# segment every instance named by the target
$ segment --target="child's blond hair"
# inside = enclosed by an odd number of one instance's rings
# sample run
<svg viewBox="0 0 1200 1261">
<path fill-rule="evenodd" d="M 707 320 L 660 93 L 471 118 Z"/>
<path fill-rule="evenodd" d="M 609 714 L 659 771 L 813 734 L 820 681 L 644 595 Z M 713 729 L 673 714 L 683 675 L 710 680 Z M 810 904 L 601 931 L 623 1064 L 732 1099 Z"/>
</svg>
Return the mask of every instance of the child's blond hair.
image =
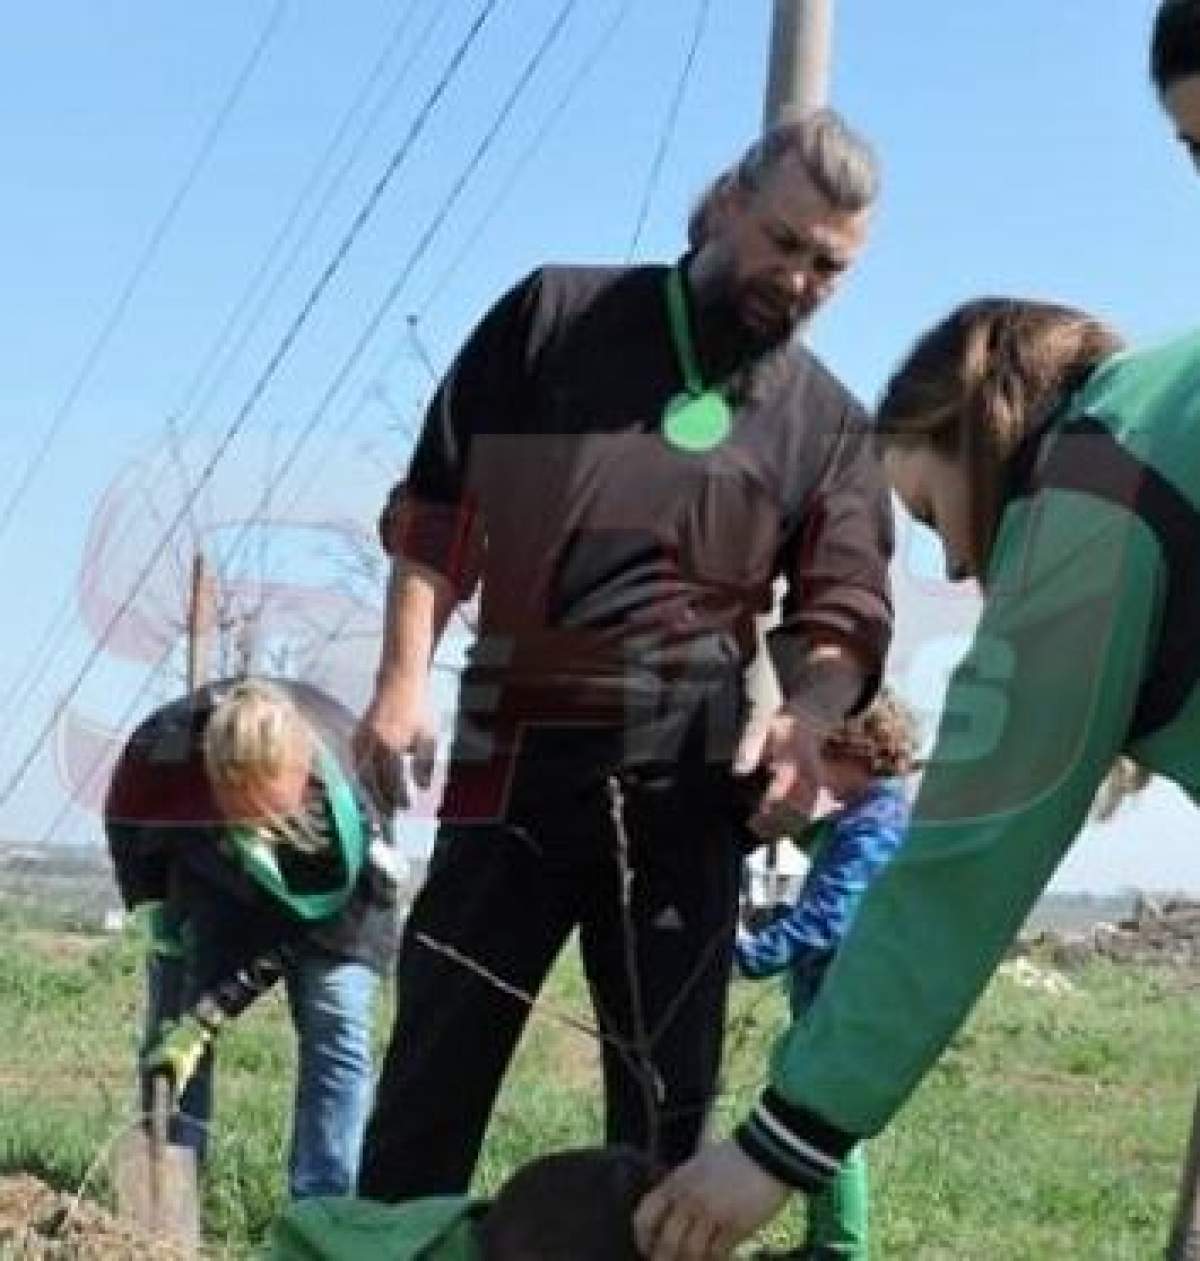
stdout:
<svg viewBox="0 0 1200 1261">
<path fill-rule="evenodd" d="M 826 737 L 822 750 L 825 757 L 853 759 L 866 765 L 874 778 L 887 778 L 906 775 L 919 768 L 918 752 L 920 741 L 919 725 L 912 709 L 885 685 L 870 706 L 860 714 L 846 720 Z"/>
<path fill-rule="evenodd" d="M 242 790 L 277 780 L 289 767 L 311 765 L 316 743 L 310 724 L 284 690 L 262 680 L 249 679 L 238 683 L 214 706 L 204 733 L 204 759 L 208 776 L 215 789 Z M 283 842 L 312 853 L 327 843 L 308 826 L 303 810 L 288 816 L 272 814 L 262 839 L 278 844 Z"/>
</svg>

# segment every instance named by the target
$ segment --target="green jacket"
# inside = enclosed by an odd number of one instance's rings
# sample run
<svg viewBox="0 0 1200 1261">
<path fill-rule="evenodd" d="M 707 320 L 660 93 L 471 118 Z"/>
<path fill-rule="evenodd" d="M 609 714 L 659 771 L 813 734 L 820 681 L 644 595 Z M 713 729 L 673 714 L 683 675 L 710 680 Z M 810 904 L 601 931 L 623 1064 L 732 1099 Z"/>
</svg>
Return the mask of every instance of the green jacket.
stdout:
<svg viewBox="0 0 1200 1261">
<path fill-rule="evenodd" d="M 463 1196 L 425 1198 L 394 1205 L 342 1197 L 318 1197 L 291 1203 L 273 1225 L 262 1261 L 361 1261 L 365 1258 L 377 1258 L 381 1261 L 480 1261 L 473 1223 L 482 1207 Z"/>
<path fill-rule="evenodd" d="M 1123 751 L 1196 798 L 1200 790 L 1200 587 L 1193 577 L 1200 552 L 1200 334 L 1150 352 L 1120 354 L 1102 364 L 1019 451 L 986 579 L 986 603 L 971 649 L 951 680 L 936 744 L 901 851 L 868 894 L 812 1009 L 775 1047 L 770 1086 L 736 1136 L 745 1150 L 780 1179 L 812 1191 L 825 1182 L 854 1141 L 882 1130 L 931 1067 L 971 1008 L 1084 823 L 1098 787 Z"/>
</svg>

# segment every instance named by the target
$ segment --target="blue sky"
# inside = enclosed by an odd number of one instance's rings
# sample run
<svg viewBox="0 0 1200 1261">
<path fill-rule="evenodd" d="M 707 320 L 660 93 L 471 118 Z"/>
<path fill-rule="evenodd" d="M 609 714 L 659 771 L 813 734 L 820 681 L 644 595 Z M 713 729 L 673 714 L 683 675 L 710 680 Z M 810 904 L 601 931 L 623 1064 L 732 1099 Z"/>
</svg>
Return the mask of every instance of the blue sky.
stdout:
<svg viewBox="0 0 1200 1261">
<path fill-rule="evenodd" d="M 0 537 L 0 558 L 12 593 L 0 638 L 0 696 L 7 702 L 0 771 L 18 766 L 89 655 L 109 597 L 121 600 L 229 427 L 478 13 L 482 0 L 215 0 L 198 7 L 125 0 L 51 0 L 11 10 L 0 55 L 0 126 L 8 178 L 0 210 L 6 300 L 0 307 L 5 389 L 0 394 L 0 511 L 11 505 L 51 427 L 57 435 Z M 695 0 L 580 0 L 453 204 L 434 224 L 536 47 L 564 9 L 562 0 L 498 2 L 361 233 L 191 513 L 234 585 L 269 576 L 281 609 L 267 647 L 279 651 L 300 625 L 359 635 L 329 648 L 320 667 L 354 701 L 372 672 L 370 567 L 354 560 L 387 484 L 405 463 L 408 425 L 430 385 L 423 354 L 442 365 L 478 312 L 507 284 L 540 261 L 625 259 L 700 6 Z M 1153 0 L 1009 0 L 1005 5 L 837 0 L 833 101 L 879 146 L 886 190 L 869 254 L 813 333 L 817 349 L 868 400 L 916 332 L 958 300 L 984 291 L 1038 294 L 1092 307 L 1142 341 L 1193 323 L 1200 264 L 1194 233 L 1200 192 L 1145 83 L 1145 44 Z M 769 0 L 711 0 L 676 129 L 651 199 L 636 258 L 675 256 L 688 204 L 759 126 L 770 13 Z M 174 662 L 143 687 L 179 613 L 179 577 L 191 544 L 181 529 L 134 606 L 146 635 L 98 656 L 71 705 L 75 728 L 99 731 L 179 687 Z M 1083 843 L 1059 879 L 1063 887 L 1200 883 L 1195 817 L 1165 790 Z M 970 607 L 946 589 L 927 584 L 902 612 L 898 682 L 926 698 L 958 649 Z M 20 787 L 0 809 L 0 835 L 42 836 L 61 812 L 57 838 L 95 838 L 95 817 L 63 806 L 60 764 L 75 744 L 58 728 Z M 281 481 L 253 546 L 231 549 L 269 481 Z M 355 351 L 375 316 L 379 332 Z"/>
</svg>

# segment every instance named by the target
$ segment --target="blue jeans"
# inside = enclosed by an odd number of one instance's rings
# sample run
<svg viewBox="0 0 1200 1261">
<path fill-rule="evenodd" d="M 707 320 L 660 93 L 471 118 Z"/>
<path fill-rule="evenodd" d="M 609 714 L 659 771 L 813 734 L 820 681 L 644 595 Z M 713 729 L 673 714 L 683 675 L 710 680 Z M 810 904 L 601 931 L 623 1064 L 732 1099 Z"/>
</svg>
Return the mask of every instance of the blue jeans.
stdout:
<svg viewBox="0 0 1200 1261">
<path fill-rule="evenodd" d="M 284 970 L 290 1013 L 297 1034 L 299 1069 L 294 1103 L 288 1188 L 292 1198 L 351 1194 L 356 1182 L 363 1131 L 371 1099 L 373 1070 L 370 1046 L 371 1010 L 378 977 L 368 966 L 313 950 L 299 952 Z M 154 955 L 149 962 L 146 1034 L 147 1044 L 161 1019 L 178 1015 L 200 996 L 192 991 L 185 962 Z M 192 1148 L 204 1158 L 213 1097 L 213 1056 L 210 1048 L 179 1102 L 179 1113 L 172 1123 L 172 1141 Z"/>
</svg>

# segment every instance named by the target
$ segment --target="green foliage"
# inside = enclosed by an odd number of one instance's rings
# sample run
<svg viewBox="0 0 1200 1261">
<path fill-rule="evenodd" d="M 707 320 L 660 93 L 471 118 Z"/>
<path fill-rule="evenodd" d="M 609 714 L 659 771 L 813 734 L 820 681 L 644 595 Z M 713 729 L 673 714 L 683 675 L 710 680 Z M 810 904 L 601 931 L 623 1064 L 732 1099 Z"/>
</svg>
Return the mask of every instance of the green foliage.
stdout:
<svg viewBox="0 0 1200 1261">
<path fill-rule="evenodd" d="M 1131 1261 L 1160 1254 L 1169 1221 L 1196 1083 L 1194 1030 L 1200 1017 L 1200 995 L 1169 974 L 1095 966 L 1078 977 L 1076 996 L 1054 997 L 998 980 L 939 1066 L 888 1133 L 870 1144 L 877 1257 L 924 1261 L 1022 1261 L 1046 1256 Z M 73 1189 L 133 1109 L 133 1060 L 141 1002 L 141 954 L 136 940 L 68 936 L 11 923 L 0 959 L 0 1171 L 26 1170 L 59 1187 Z M 218 1112 L 204 1184 L 204 1229 L 218 1255 L 248 1256 L 281 1203 L 295 1062 L 294 1042 L 281 996 L 272 994 L 223 1035 L 218 1058 Z M 495 1189 L 513 1167 L 542 1152 L 599 1140 L 603 1125 L 597 1044 L 547 1015 L 534 1016 L 489 1132 L 476 1186 L 484 1194 Z M 787 1017 L 779 983 L 738 984 L 732 994 L 723 1095 L 713 1127 L 723 1133 L 749 1106 L 761 1084 L 766 1058 Z M 566 955 L 552 979 L 547 1005 L 589 1020 L 586 985 L 573 954 Z M 803 1225 L 796 1207 L 764 1236 L 775 1245 L 795 1242 Z M 101 1200 L 112 1197 L 108 1165 L 101 1159 L 92 1185 Z M 379 1010 L 377 1044 L 385 1042 L 389 1001 Z"/>
</svg>

